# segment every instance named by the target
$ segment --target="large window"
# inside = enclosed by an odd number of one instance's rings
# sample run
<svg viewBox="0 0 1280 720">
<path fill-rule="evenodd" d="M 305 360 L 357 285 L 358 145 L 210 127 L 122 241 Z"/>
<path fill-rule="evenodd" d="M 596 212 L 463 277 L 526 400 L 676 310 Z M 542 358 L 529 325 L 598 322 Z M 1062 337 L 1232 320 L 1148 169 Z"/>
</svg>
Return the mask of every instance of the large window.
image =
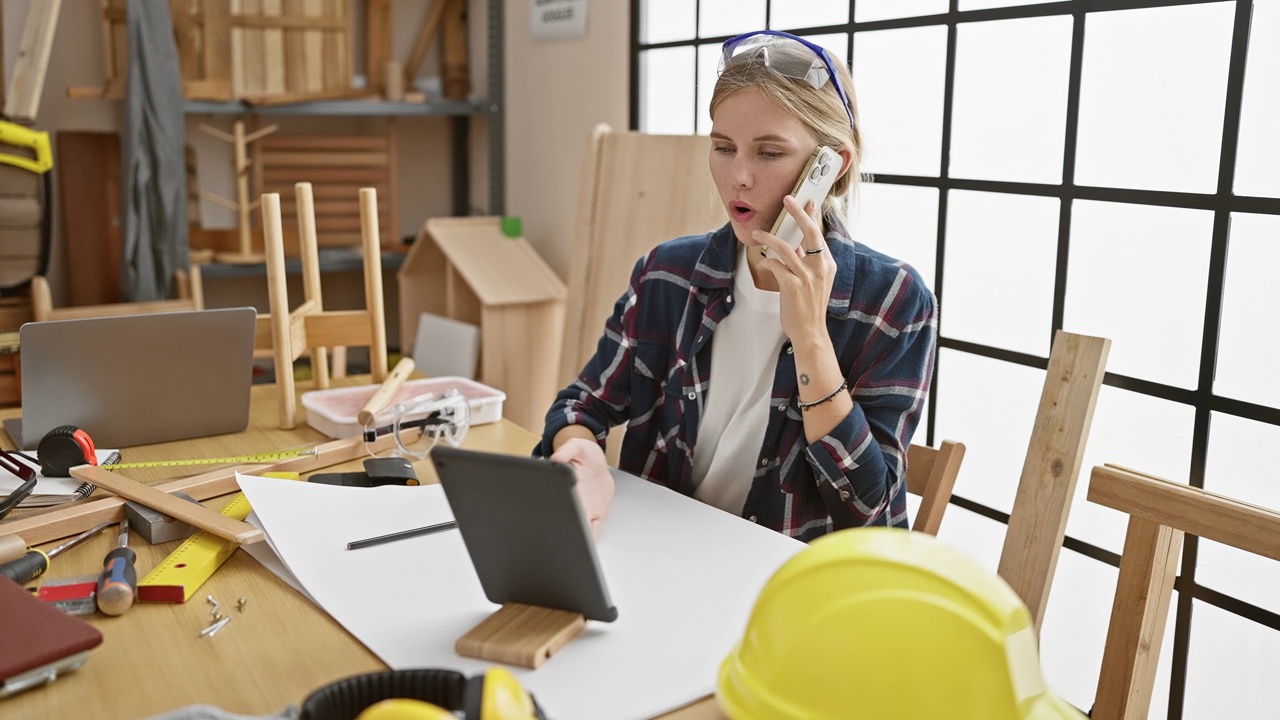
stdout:
<svg viewBox="0 0 1280 720">
<path fill-rule="evenodd" d="M 850 223 L 858 240 L 914 264 L 933 287 L 941 302 L 940 351 L 928 415 L 917 441 L 962 440 L 970 448 L 940 535 L 995 569 L 1056 329 L 1112 338 L 1112 349 L 1041 639 L 1044 673 L 1059 695 L 1087 710 L 1093 701 L 1127 518 L 1084 500 L 1088 468 L 1110 461 L 1269 507 L 1280 508 L 1280 471 L 1272 460 L 1280 435 L 1280 132 L 1280 0 L 1210 2 L 1141 0 L 1038 2 L 1002 0 L 633 0 L 632 126 L 650 133 L 706 133 L 719 44 L 736 33 L 768 26 L 806 36 L 851 63 L 867 147 L 864 171 L 874 176 L 850 202 Z M 1280 664 L 1280 564 L 1188 537 L 1160 662 L 1152 718 L 1273 717 L 1277 713 L 1275 677 Z"/>
</svg>

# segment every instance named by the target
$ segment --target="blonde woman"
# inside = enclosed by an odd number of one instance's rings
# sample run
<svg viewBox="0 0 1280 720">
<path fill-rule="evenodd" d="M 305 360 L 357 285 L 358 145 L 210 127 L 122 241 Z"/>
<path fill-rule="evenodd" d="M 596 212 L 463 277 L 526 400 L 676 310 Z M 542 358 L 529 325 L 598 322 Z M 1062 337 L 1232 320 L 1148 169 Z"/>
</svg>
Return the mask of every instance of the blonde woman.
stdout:
<svg viewBox="0 0 1280 720">
<path fill-rule="evenodd" d="M 573 384 L 561 391 L 547 414 L 543 440 L 534 453 L 574 466 L 583 503 L 597 535 L 612 503 L 613 487 L 603 448 L 609 427 L 627 423 L 619 468 L 806 542 L 835 529 L 871 525 L 907 526 L 905 495 L 906 452 L 926 396 L 934 362 L 937 305 L 915 270 L 852 239 L 842 221 L 839 203 L 856 181 L 862 148 L 850 73 L 824 49 L 787 33 L 761 31 L 732 38 L 724 44 L 721 69 L 709 107 L 712 121 L 710 168 L 730 222 L 714 232 L 666 241 L 640 259 L 604 330 L 596 352 Z M 814 151 L 823 145 L 838 153 L 838 178 L 826 203 L 801 207 L 789 194 Z M 784 211 L 793 217 L 804 235 L 796 248 L 769 233 Z"/>
</svg>

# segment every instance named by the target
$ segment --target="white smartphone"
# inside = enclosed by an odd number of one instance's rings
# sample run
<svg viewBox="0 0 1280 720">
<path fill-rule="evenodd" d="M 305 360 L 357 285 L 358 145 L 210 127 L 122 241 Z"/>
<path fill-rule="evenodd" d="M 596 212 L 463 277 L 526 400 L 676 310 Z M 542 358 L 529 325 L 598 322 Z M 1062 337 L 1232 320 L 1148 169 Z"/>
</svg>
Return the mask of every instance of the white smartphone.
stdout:
<svg viewBox="0 0 1280 720">
<path fill-rule="evenodd" d="M 842 158 L 837 152 L 825 146 L 819 146 L 814 151 L 791 192 L 803 210 L 811 200 L 821 213 L 821 207 L 837 178 L 842 165 Z M 802 230 L 789 212 L 784 207 L 774 224 L 771 233 L 793 247 L 798 247 L 803 237 Z"/>
</svg>

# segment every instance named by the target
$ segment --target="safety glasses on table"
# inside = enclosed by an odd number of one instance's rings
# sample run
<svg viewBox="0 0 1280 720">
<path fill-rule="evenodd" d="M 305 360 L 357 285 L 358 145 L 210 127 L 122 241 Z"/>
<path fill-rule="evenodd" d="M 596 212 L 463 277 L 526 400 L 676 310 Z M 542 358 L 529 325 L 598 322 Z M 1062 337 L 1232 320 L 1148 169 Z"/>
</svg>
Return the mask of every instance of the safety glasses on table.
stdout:
<svg viewBox="0 0 1280 720">
<path fill-rule="evenodd" d="M 0 502 L 0 519 L 4 518 L 12 510 L 32 493 L 37 483 L 39 465 L 36 460 L 20 452 L 12 452 L 0 450 L 0 468 L 14 475 L 24 482 Z"/>
<path fill-rule="evenodd" d="M 385 457 L 405 457 L 415 460 L 424 459 L 434 445 L 442 440 L 455 447 L 461 444 L 469 427 L 470 417 L 469 403 L 455 387 L 441 394 L 427 393 L 396 404 L 377 414 L 364 426 L 363 436 L 366 448 L 371 455 Z M 393 437 L 390 445 L 380 439 L 389 434 Z"/>
<path fill-rule="evenodd" d="M 849 105 L 848 95 L 841 82 L 835 66 L 836 61 L 825 48 L 797 36 L 775 30 L 762 30 L 743 34 L 729 39 L 722 45 L 722 55 L 719 69 L 721 73 L 733 62 L 749 58 L 759 59 L 768 67 L 782 76 L 806 82 L 816 89 L 821 88 L 829 81 L 833 84 L 848 117 L 851 128 L 855 125 Z"/>
</svg>

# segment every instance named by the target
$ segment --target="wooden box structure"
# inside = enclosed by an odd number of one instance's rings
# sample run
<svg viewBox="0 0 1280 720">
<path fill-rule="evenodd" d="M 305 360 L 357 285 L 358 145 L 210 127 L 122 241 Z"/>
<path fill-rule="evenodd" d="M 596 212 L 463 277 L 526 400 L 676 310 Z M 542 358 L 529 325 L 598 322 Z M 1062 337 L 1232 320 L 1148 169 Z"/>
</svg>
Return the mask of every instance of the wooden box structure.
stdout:
<svg viewBox="0 0 1280 720">
<path fill-rule="evenodd" d="M 561 385 L 557 375 L 564 328 L 566 288 L 563 282 L 524 238 L 503 235 L 500 217 L 471 217 L 467 218 L 438 218 L 427 220 L 398 273 L 401 310 L 401 345 L 414 348 L 417 320 L 423 311 L 478 325 L 481 329 L 479 380 L 507 393 L 504 416 L 531 431 L 540 431 L 546 411 Z"/>
<path fill-rule="evenodd" d="M 351 90 L 351 9 L 349 0 L 169 0 L 184 85 L 184 95 L 189 99 L 222 100 L 290 96 L 306 96 Z M 105 95 L 110 98 L 123 98 L 128 58 L 126 0 L 103 0 L 104 67 L 106 76 Z"/>
</svg>

